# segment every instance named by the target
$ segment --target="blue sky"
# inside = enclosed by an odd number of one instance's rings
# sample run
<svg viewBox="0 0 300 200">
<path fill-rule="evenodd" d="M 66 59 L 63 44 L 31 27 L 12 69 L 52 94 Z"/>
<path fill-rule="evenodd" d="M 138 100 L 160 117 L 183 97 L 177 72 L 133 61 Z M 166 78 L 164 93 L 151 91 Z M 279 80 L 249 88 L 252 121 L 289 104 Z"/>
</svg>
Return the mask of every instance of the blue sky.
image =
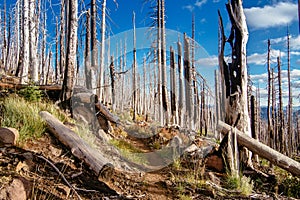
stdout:
<svg viewBox="0 0 300 200">
<path fill-rule="evenodd" d="M 271 39 L 271 67 L 275 68 L 275 72 L 277 72 L 277 67 L 276 58 L 280 55 L 282 63 L 283 90 L 285 98 L 287 95 L 287 74 L 286 70 L 287 66 L 287 30 L 289 30 L 290 36 L 291 58 L 291 63 L 293 87 L 294 105 L 300 105 L 298 97 L 300 93 L 300 42 L 298 18 L 298 5 L 296 0 L 249 0 L 243 2 L 249 34 L 249 38 L 247 48 L 248 65 L 252 80 L 255 87 L 259 86 L 263 98 L 267 93 L 266 87 L 267 77 L 267 40 Z M 192 13 L 195 13 L 196 40 L 209 54 L 210 64 L 217 64 L 218 44 L 218 25 L 217 10 L 220 10 L 224 21 L 225 31 L 229 34 L 230 25 L 228 21 L 228 16 L 225 7 L 226 0 L 166 0 L 166 28 L 186 33 L 191 37 L 191 25 Z M 130 1 L 118 0 L 118 10 L 112 0 L 108 0 L 108 6 L 110 9 L 110 16 L 113 22 L 111 26 L 114 34 L 131 28 L 132 11 L 136 11 L 136 23 L 137 27 L 143 27 L 149 25 L 149 4 L 143 6 L 142 1 L 134 0 Z M 210 70 L 211 76 L 213 76 L 213 65 Z M 203 71 L 199 65 L 198 71 Z M 267 101 L 262 100 L 262 106 Z M 230 50 L 224 53 L 230 54 Z"/>
</svg>

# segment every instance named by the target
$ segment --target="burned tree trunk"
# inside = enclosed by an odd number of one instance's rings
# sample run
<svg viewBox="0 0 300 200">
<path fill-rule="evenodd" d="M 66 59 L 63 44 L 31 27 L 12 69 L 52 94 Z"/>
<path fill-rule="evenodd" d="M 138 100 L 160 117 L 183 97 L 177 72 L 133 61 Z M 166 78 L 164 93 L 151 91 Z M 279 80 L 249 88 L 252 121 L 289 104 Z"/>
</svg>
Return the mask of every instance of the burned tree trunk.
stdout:
<svg viewBox="0 0 300 200">
<path fill-rule="evenodd" d="M 76 49 L 77 41 L 77 35 L 78 21 L 77 17 L 78 9 L 78 2 L 79 1 L 75 0 L 74 1 L 70 1 L 68 2 L 69 10 L 69 21 L 68 28 L 69 26 L 68 37 L 68 42 L 66 58 L 67 63 L 66 64 L 66 68 L 64 73 L 64 77 L 61 95 L 61 99 L 62 101 L 66 101 L 70 99 L 73 93 L 73 89 L 75 82 L 76 71 L 75 73 L 76 65 L 76 57 L 77 47 Z"/>
<path fill-rule="evenodd" d="M 231 28 L 231 33 L 227 39 L 224 33 L 223 23 L 221 16 L 219 11 L 219 24 L 221 36 L 220 40 L 219 59 L 219 65 L 221 74 L 221 78 L 222 84 L 225 84 L 225 104 L 224 103 L 226 113 L 224 119 L 226 123 L 234 127 L 251 137 L 251 132 L 250 121 L 248 113 L 247 85 L 247 81 L 246 50 L 246 45 L 248 38 L 248 32 L 245 18 L 244 14 L 241 0 L 232 0 L 231 3 L 226 4 L 227 11 L 232 25 Z M 230 63 L 225 62 L 224 55 L 224 50 L 226 42 L 228 42 L 232 50 L 231 61 Z M 248 165 L 252 165 L 251 161 L 251 157 L 245 149 L 245 156 L 240 160 Z"/>
<path fill-rule="evenodd" d="M 279 148 L 279 150 L 282 154 L 285 150 L 285 143 L 282 141 L 285 141 L 285 137 L 284 126 L 285 126 L 284 119 L 283 105 L 282 94 L 282 87 L 281 72 L 281 68 L 280 57 L 277 57 L 278 73 L 278 79 L 279 97 L 279 111 L 278 115 L 279 123 L 278 134 L 279 140 L 277 145 Z"/>
<path fill-rule="evenodd" d="M 91 34 L 90 27 L 91 29 L 90 20 L 90 10 L 88 10 L 86 14 L 86 36 L 85 38 L 86 42 L 85 51 L 85 75 L 86 85 L 87 89 L 92 89 L 92 82 L 91 60 L 91 56 L 90 52 L 91 48 Z"/>
<path fill-rule="evenodd" d="M 171 123 L 172 121 L 175 125 L 176 124 L 178 120 L 177 121 L 178 116 L 177 118 L 176 100 L 176 78 L 175 61 L 175 56 L 174 51 L 172 47 L 170 47 L 170 74 L 171 90 L 170 94 L 171 98 L 171 110 L 172 118 Z"/>
</svg>

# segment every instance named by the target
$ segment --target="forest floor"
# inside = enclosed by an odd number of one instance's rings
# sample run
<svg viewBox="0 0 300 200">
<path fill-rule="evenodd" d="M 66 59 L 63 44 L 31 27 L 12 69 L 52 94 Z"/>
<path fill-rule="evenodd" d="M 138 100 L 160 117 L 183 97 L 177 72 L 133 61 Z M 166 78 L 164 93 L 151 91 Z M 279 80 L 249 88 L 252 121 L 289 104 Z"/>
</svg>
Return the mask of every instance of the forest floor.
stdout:
<svg viewBox="0 0 300 200">
<path fill-rule="evenodd" d="M 15 146 L 10 146 L 0 145 L 0 199 L 20 199 L 12 196 L 20 197 L 23 193 L 28 199 L 150 199 L 157 199 L 161 200 L 166 199 L 294 199 L 286 196 L 294 196 L 299 197 L 300 186 L 299 179 L 279 169 L 271 170 L 265 160 L 261 160 L 260 165 L 255 165 L 256 170 L 244 170 L 242 179 L 236 179 L 228 177 L 227 173 L 218 171 L 210 167 L 205 158 L 194 158 L 189 155 L 183 155 L 175 160 L 170 164 L 154 171 L 142 173 L 131 173 L 116 169 L 112 176 L 104 178 L 100 178 L 90 170 L 88 166 L 80 160 L 73 156 L 71 151 L 53 136 L 50 132 L 46 131 L 41 137 L 34 139 L 29 139 Z M 112 144 L 119 145 L 121 141 L 127 148 L 132 149 L 133 147 L 140 152 L 149 152 L 166 144 L 157 142 L 165 138 L 140 139 L 134 138 L 115 129 L 114 138 Z M 198 136 L 193 143 L 199 148 L 203 145 L 204 137 Z M 133 124 L 133 126 L 141 127 L 141 123 Z M 160 134 L 158 137 L 172 137 Z"/>
</svg>

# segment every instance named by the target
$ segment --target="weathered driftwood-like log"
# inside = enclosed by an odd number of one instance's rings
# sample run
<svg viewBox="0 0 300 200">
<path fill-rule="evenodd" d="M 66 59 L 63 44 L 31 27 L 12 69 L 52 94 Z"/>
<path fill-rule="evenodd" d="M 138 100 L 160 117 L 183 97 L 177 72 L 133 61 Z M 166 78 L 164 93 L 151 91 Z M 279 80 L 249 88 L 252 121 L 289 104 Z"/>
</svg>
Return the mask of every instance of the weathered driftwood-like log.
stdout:
<svg viewBox="0 0 300 200">
<path fill-rule="evenodd" d="M 98 102 L 96 103 L 95 104 L 96 110 L 99 110 L 99 112 L 103 117 L 109 121 L 118 125 L 120 124 L 120 122 L 119 118 L 111 113 L 102 103 Z"/>
<path fill-rule="evenodd" d="M 71 149 L 72 154 L 81 160 L 83 160 L 98 176 L 101 171 L 103 167 L 107 165 L 111 165 L 107 159 L 98 152 L 97 152 L 93 149 L 73 131 L 68 128 L 64 124 L 54 117 L 49 113 L 45 111 L 41 111 L 43 112 L 40 112 L 40 116 L 45 120 L 47 124 L 49 129 L 54 136 L 59 139 L 58 140 Z"/>
<path fill-rule="evenodd" d="M 239 144 L 246 147 L 251 151 L 256 154 L 268 160 L 275 165 L 276 165 L 297 176 L 300 176 L 300 163 L 278 152 L 266 145 L 250 137 L 238 130 L 233 128 L 233 127 L 221 121 L 218 122 L 217 130 L 221 132 L 226 133 L 231 130 L 234 130 L 237 136 L 237 140 Z"/>
</svg>

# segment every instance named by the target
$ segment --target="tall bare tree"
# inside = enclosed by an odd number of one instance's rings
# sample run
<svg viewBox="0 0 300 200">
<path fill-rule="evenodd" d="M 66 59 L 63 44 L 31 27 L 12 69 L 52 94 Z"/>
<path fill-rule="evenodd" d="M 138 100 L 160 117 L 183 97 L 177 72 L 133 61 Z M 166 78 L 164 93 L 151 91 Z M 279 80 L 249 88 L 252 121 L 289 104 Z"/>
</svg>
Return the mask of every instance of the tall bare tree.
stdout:
<svg viewBox="0 0 300 200">
<path fill-rule="evenodd" d="M 99 97 L 101 101 L 103 97 L 103 91 L 102 89 L 104 81 L 104 65 L 105 57 L 104 59 L 105 53 L 105 41 L 106 23 L 106 0 L 103 0 L 102 5 L 102 13 L 101 30 L 101 41 L 100 58 L 100 67 L 99 84 Z"/>
<path fill-rule="evenodd" d="M 192 110 L 193 108 L 192 101 L 193 99 L 191 93 L 192 95 L 192 90 L 191 85 L 192 87 L 191 80 L 191 71 L 190 52 L 190 41 L 188 37 L 184 34 L 184 73 L 185 91 L 185 95 L 186 113 L 185 118 L 187 125 L 187 127 L 191 129 L 193 124 Z"/>
<path fill-rule="evenodd" d="M 59 36 L 60 44 L 60 72 L 59 83 L 64 78 L 65 62 L 65 14 L 66 0 L 61 0 L 60 21 L 60 38 Z"/>
<path fill-rule="evenodd" d="M 91 61 L 90 76 L 89 75 L 91 86 L 90 84 L 90 88 L 87 89 L 93 89 L 93 92 L 96 94 L 97 80 L 96 73 L 98 69 L 98 52 L 97 33 L 97 7 L 96 0 L 91 0 L 91 23 L 90 21 L 91 27 L 91 44 L 89 50 L 90 51 L 92 51 L 91 56 Z"/>
<path fill-rule="evenodd" d="M 279 108 L 278 117 L 279 125 L 278 132 L 279 140 L 277 145 L 279 146 L 279 151 L 282 153 L 284 153 L 285 149 L 285 138 L 284 125 L 285 127 L 284 118 L 283 108 L 282 91 L 282 87 L 281 70 L 281 66 L 280 57 L 277 57 L 278 75 L 278 84 L 279 94 L 278 92 L 279 98 L 278 97 L 279 103 Z"/>
<path fill-rule="evenodd" d="M 165 16 L 165 0 L 157 0 L 160 1 L 158 9 L 161 14 L 161 19 L 157 19 L 162 21 L 160 22 L 161 27 L 159 27 L 161 30 L 160 35 L 161 33 L 161 53 L 162 63 L 161 67 L 162 71 L 162 100 L 164 112 L 164 123 L 167 125 L 169 122 L 169 114 L 168 109 L 169 111 L 169 105 L 167 89 L 167 79 L 166 64 L 167 66 L 166 59 L 166 43 Z"/>
<path fill-rule="evenodd" d="M 292 96 L 292 92 L 290 70 L 290 35 L 288 30 L 287 35 L 287 57 L 288 67 L 287 71 L 288 79 L 288 111 L 287 128 L 288 140 L 287 151 L 287 155 L 291 155 L 292 151 L 292 141 L 294 136 L 293 131 L 293 110 L 292 103 L 293 105 Z"/>
<path fill-rule="evenodd" d="M 21 77 L 20 81 L 22 85 L 23 84 L 28 83 L 28 71 L 30 62 L 30 58 L 29 51 L 30 53 L 29 40 L 29 1 L 27 0 L 23 0 L 23 61 Z"/>
<path fill-rule="evenodd" d="M 68 31 L 68 42 L 66 58 L 66 66 L 64 75 L 63 84 L 61 95 L 61 100 L 64 101 L 70 100 L 71 97 L 73 93 L 74 83 L 75 85 L 76 71 L 76 63 L 77 43 L 78 21 L 77 15 L 78 13 L 78 0 L 77 0 L 68 1 L 69 12 L 68 15 L 69 15 L 68 26 L 69 30 Z"/>
<path fill-rule="evenodd" d="M 178 79 L 179 85 L 179 90 L 178 88 L 179 94 L 178 111 L 179 121 L 179 125 L 182 126 L 183 124 L 183 108 L 184 90 L 184 82 L 183 73 L 182 56 L 182 46 L 180 42 L 178 40 L 177 44 L 178 60 L 178 65 L 179 81 Z"/>
<path fill-rule="evenodd" d="M 37 83 L 39 79 L 38 78 L 38 71 L 39 73 L 38 66 L 37 46 L 38 44 L 38 29 L 39 13 L 37 13 L 37 11 L 36 0 L 29 0 L 29 16 L 30 22 L 29 20 L 30 34 L 30 56 L 31 76 L 31 80 L 32 82 Z"/>
<path fill-rule="evenodd" d="M 248 73 L 247 75 L 246 52 L 246 46 L 248 39 L 248 32 L 245 17 L 241 0 L 232 0 L 226 4 L 226 8 L 231 22 L 231 31 L 230 36 L 226 39 L 224 31 L 222 19 L 219 11 L 220 37 L 221 43 L 219 51 L 219 63 L 221 75 L 221 81 L 225 86 L 226 90 L 226 94 L 224 94 L 226 98 L 225 107 L 226 115 L 224 119 L 226 123 L 231 125 L 235 127 L 244 133 L 251 137 L 251 129 L 249 116 L 248 111 L 247 86 L 247 81 Z M 224 55 L 224 48 L 227 41 L 229 43 L 232 50 L 231 59 L 230 63 L 225 62 Z M 244 151 L 246 155 L 242 156 L 242 161 L 248 165 L 252 165 L 251 158 L 248 151 Z"/>
<path fill-rule="evenodd" d="M 133 64 L 132 83 L 133 85 L 132 89 L 133 93 L 133 120 L 136 120 L 137 108 L 137 74 L 136 70 L 137 66 L 136 49 L 136 35 L 135 18 L 135 12 L 133 12 L 133 45 Z"/>
<path fill-rule="evenodd" d="M 85 52 L 85 75 L 86 85 L 87 89 L 92 89 L 92 80 L 91 75 L 92 77 L 91 64 L 91 30 L 90 13 L 90 9 L 89 9 L 86 14 L 86 34 L 85 41 L 86 39 Z"/>
</svg>

